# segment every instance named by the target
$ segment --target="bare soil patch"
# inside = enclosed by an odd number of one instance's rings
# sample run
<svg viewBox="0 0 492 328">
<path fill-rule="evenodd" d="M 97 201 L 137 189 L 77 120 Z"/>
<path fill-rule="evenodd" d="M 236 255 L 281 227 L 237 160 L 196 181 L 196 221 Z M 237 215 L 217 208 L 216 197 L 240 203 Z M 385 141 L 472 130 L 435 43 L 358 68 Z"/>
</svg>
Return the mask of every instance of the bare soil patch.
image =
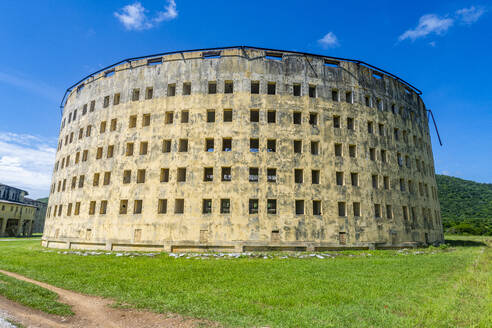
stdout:
<svg viewBox="0 0 492 328">
<path fill-rule="evenodd" d="M 184 328 L 195 327 L 220 327 L 217 323 L 185 317 L 175 314 L 159 314 L 151 312 L 131 309 L 122 309 L 111 307 L 114 302 L 111 300 L 99 297 L 85 295 L 74 292 L 53 286 L 49 284 L 30 279 L 18 274 L 2 270 L 0 272 L 11 277 L 31 283 L 52 291 L 59 295 L 59 301 L 70 305 L 75 315 L 70 317 L 63 317 L 52 315 L 20 305 L 4 298 L 0 296 L 0 308 L 7 312 L 11 318 L 27 327 L 52 328 L 78 327 L 83 328 L 101 327 L 116 328 L 141 328 L 174 327 Z"/>
</svg>

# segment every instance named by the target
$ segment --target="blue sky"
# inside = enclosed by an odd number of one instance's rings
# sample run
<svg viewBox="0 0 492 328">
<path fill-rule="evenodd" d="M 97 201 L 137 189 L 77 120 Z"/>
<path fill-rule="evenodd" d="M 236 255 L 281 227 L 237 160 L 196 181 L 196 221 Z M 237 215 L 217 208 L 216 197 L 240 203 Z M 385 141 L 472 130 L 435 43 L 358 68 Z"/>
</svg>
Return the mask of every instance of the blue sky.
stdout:
<svg viewBox="0 0 492 328">
<path fill-rule="evenodd" d="M 434 132 L 432 138 L 437 172 L 483 182 L 492 182 L 492 90 L 490 60 L 492 56 L 492 3 L 484 1 L 301 1 L 149 1 L 8 1 L 0 1 L 0 59 L 2 63 L 0 67 L 0 182 L 16 185 L 27 189 L 34 198 L 48 194 L 60 118 L 59 103 L 66 88 L 87 74 L 124 58 L 167 51 L 234 45 L 244 45 L 302 51 L 360 59 L 398 75 L 423 91 L 423 100 L 436 116 L 444 146 L 440 148 Z"/>
</svg>

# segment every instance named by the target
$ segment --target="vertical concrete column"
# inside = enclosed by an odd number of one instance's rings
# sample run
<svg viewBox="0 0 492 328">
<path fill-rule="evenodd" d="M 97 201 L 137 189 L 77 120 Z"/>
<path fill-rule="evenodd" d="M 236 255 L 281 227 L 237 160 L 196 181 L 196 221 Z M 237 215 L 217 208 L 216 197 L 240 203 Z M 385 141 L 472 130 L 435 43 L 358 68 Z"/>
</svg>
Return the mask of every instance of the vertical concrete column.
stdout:
<svg viewBox="0 0 492 328">
<path fill-rule="evenodd" d="M 20 223 L 18 223 L 16 236 L 22 235 L 21 234 L 22 230 L 24 221 L 23 219 L 19 219 L 18 222 Z"/>
<path fill-rule="evenodd" d="M 5 218 L 3 218 L 0 228 L 0 236 L 5 236 L 5 232 L 8 219 L 7 218 L 6 216 Z"/>
</svg>

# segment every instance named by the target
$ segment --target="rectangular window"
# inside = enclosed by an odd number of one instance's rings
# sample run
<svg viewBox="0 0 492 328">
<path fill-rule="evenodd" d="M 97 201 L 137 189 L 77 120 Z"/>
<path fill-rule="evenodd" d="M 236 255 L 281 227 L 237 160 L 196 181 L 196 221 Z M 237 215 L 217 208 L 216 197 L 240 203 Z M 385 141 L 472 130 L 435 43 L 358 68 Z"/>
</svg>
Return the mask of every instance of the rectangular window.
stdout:
<svg viewBox="0 0 492 328">
<path fill-rule="evenodd" d="M 374 208 L 375 216 L 376 218 L 380 218 L 381 216 L 381 205 L 379 204 L 374 204 Z"/>
<path fill-rule="evenodd" d="M 113 100 L 113 105 L 118 105 L 120 102 L 120 93 L 116 93 L 115 95 L 114 93 Z"/>
<path fill-rule="evenodd" d="M 111 172 L 105 172 L 104 174 L 103 183 L 104 185 L 108 185 L 110 184 Z"/>
<path fill-rule="evenodd" d="M 162 151 L 164 153 L 170 153 L 171 151 L 171 140 L 169 139 L 165 140 L 163 140 Z"/>
<path fill-rule="evenodd" d="M 97 186 L 99 185 L 100 173 L 94 173 L 93 180 L 93 186 Z"/>
<path fill-rule="evenodd" d="M 186 182 L 186 168 L 178 168 L 177 171 L 177 182 Z"/>
<path fill-rule="evenodd" d="M 110 131 L 116 131 L 117 125 L 117 119 L 115 118 L 116 119 L 112 119 L 111 122 L 110 127 Z"/>
<path fill-rule="evenodd" d="M 184 84 L 183 82 L 182 94 L 185 95 L 191 95 L 191 83 L 189 82 L 185 82 Z"/>
<path fill-rule="evenodd" d="M 72 176 L 71 189 L 75 189 L 76 187 L 76 182 L 77 178 L 75 175 L 73 178 Z"/>
<path fill-rule="evenodd" d="M 275 95 L 276 93 L 276 83 L 274 82 L 268 82 L 267 89 L 267 94 L 270 95 Z"/>
<path fill-rule="evenodd" d="M 365 101 L 365 106 L 370 107 L 371 107 L 371 100 L 370 96 L 366 96 L 364 97 Z"/>
<path fill-rule="evenodd" d="M 267 182 L 276 182 L 277 180 L 277 173 L 276 168 L 267 168 Z"/>
<path fill-rule="evenodd" d="M 346 103 L 352 103 L 353 101 L 352 93 L 351 91 L 347 91 L 345 94 L 345 99 Z"/>
<path fill-rule="evenodd" d="M 213 181 L 213 168 L 211 167 L 207 167 L 209 168 L 204 168 L 204 180 L 202 181 L 208 182 Z"/>
<path fill-rule="evenodd" d="M 258 214 L 258 199 L 249 199 L 249 214 Z"/>
<path fill-rule="evenodd" d="M 223 138 L 222 143 L 222 151 L 229 152 L 232 150 L 232 139 L 230 138 Z"/>
<path fill-rule="evenodd" d="M 146 170 L 144 169 L 138 169 L 137 172 L 137 183 L 145 183 Z"/>
<path fill-rule="evenodd" d="M 131 181 L 131 170 L 124 170 L 123 173 L 123 184 L 129 184 Z"/>
<path fill-rule="evenodd" d="M 267 152 L 276 152 L 276 140 L 274 139 L 268 139 L 267 142 Z"/>
<path fill-rule="evenodd" d="M 106 129 L 106 121 L 102 121 L 100 124 L 100 133 L 104 133 Z"/>
<path fill-rule="evenodd" d="M 369 134 L 372 134 L 373 132 L 373 122 L 369 121 L 367 125 L 367 130 Z"/>
<path fill-rule="evenodd" d="M 79 215 L 80 213 L 80 208 L 81 204 L 80 202 L 76 202 L 75 204 L 74 215 Z"/>
<path fill-rule="evenodd" d="M 146 155 L 148 151 L 148 142 L 140 142 L 140 152 L 139 150 L 140 155 Z"/>
<path fill-rule="evenodd" d="M 293 84 L 293 96 L 301 96 L 301 84 Z"/>
<path fill-rule="evenodd" d="M 342 217 L 346 216 L 346 206 L 345 202 L 338 202 L 338 216 Z"/>
<path fill-rule="evenodd" d="M 277 214 L 277 200 L 275 199 L 267 199 L 267 214 Z"/>
<path fill-rule="evenodd" d="M 399 139 L 399 130 L 398 128 L 394 128 L 394 137 L 395 141 L 398 141 Z"/>
<path fill-rule="evenodd" d="M 229 214 L 230 212 L 230 199 L 221 199 L 220 202 L 220 213 L 223 214 Z"/>
<path fill-rule="evenodd" d="M 319 155 L 319 141 L 311 141 L 311 154 L 314 155 Z"/>
<path fill-rule="evenodd" d="M 267 113 L 267 122 L 270 123 L 276 123 L 276 111 L 274 110 L 268 110 Z"/>
<path fill-rule="evenodd" d="M 135 128 L 137 124 L 137 116 L 135 115 L 131 115 L 129 118 L 129 128 Z"/>
<path fill-rule="evenodd" d="M 150 114 L 143 114 L 142 119 L 142 127 L 150 126 L 150 122 L 151 116 Z"/>
<path fill-rule="evenodd" d="M 222 167 L 221 170 L 221 177 L 222 181 L 231 181 L 231 167 Z"/>
<path fill-rule="evenodd" d="M 317 94 L 316 93 L 316 86 L 314 85 L 309 85 L 309 97 L 312 98 L 316 98 Z"/>
<path fill-rule="evenodd" d="M 336 89 L 332 90 L 332 101 L 337 102 L 339 101 L 339 95 L 338 90 L 334 90 Z"/>
<path fill-rule="evenodd" d="M 168 84 L 167 91 L 167 96 L 170 97 L 175 96 L 176 94 L 176 84 Z"/>
<path fill-rule="evenodd" d="M 319 200 L 313 200 L 313 215 L 321 215 L 321 201 Z"/>
<path fill-rule="evenodd" d="M 213 152 L 214 150 L 214 139 L 212 138 L 209 138 L 205 139 L 205 151 L 208 152 Z"/>
<path fill-rule="evenodd" d="M 161 168 L 160 177 L 160 182 L 169 182 L 169 169 L 167 168 Z"/>
<path fill-rule="evenodd" d="M 88 127 L 87 125 L 86 132 L 86 137 L 90 137 L 91 135 L 91 125 L 89 125 Z"/>
<path fill-rule="evenodd" d="M 356 156 L 356 145 L 349 145 L 349 155 L 351 158 L 355 158 Z"/>
<path fill-rule="evenodd" d="M 358 173 L 353 172 L 350 174 L 351 178 L 351 185 L 357 187 L 359 184 Z"/>
<path fill-rule="evenodd" d="M 392 214 L 392 206 L 390 205 L 386 205 L 386 215 L 388 219 L 392 219 L 393 215 Z"/>
<path fill-rule="evenodd" d="M 340 128 L 341 124 L 340 126 L 340 116 L 333 116 L 333 127 L 336 128 Z"/>
<path fill-rule="evenodd" d="M 303 169 L 294 169 L 294 173 L 295 183 L 303 183 Z"/>
<path fill-rule="evenodd" d="M 369 150 L 370 160 L 375 161 L 376 157 L 376 155 L 375 148 L 370 148 Z"/>
<path fill-rule="evenodd" d="M 344 184 L 343 179 L 344 181 L 343 176 L 343 172 L 336 172 L 336 184 L 340 186 L 342 186 Z"/>
<path fill-rule="evenodd" d="M 224 93 L 227 94 L 232 94 L 233 92 L 234 87 L 233 86 L 233 81 L 225 81 L 224 84 Z"/>
<path fill-rule="evenodd" d="M 85 176 L 83 175 L 82 174 L 79 178 L 79 182 L 78 186 L 79 188 L 83 188 L 84 184 L 84 182 Z"/>
<path fill-rule="evenodd" d="M 249 170 L 249 181 L 252 182 L 258 182 L 259 180 L 259 168 L 254 167 L 250 167 Z"/>
<path fill-rule="evenodd" d="M 255 123 L 259 122 L 259 110 L 257 109 L 250 109 L 250 122 Z"/>
<path fill-rule="evenodd" d="M 214 123 L 215 121 L 215 110 L 211 109 L 210 109 L 208 110 L 207 111 L 207 123 Z"/>
<path fill-rule="evenodd" d="M 126 148 L 126 156 L 131 156 L 133 155 L 134 145 L 133 143 L 127 143 Z"/>
<path fill-rule="evenodd" d="M 384 188 L 385 190 L 389 190 L 389 178 L 388 176 L 384 176 L 383 178 L 383 182 Z"/>
<path fill-rule="evenodd" d="M 142 212 L 142 200 L 135 200 L 134 203 L 134 212 L 132 213 L 137 214 L 141 214 Z"/>
<path fill-rule="evenodd" d="M 181 139 L 179 140 L 178 151 L 181 152 L 188 152 L 188 139 Z"/>
<path fill-rule="evenodd" d="M 93 112 L 95 109 L 95 100 L 92 100 L 90 104 L 90 112 Z"/>
<path fill-rule="evenodd" d="M 313 126 L 317 125 L 318 123 L 318 114 L 316 113 L 310 113 L 309 116 L 309 124 Z"/>
<path fill-rule="evenodd" d="M 103 108 L 107 108 L 109 106 L 110 100 L 110 96 L 105 96 L 103 102 Z"/>
<path fill-rule="evenodd" d="M 358 202 L 354 202 L 353 205 L 353 213 L 354 217 L 360 217 L 360 203 Z"/>
<path fill-rule="evenodd" d="M 293 124 L 301 124 L 302 120 L 302 116 L 301 112 L 293 112 Z"/>
<path fill-rule="evenodd" d="M 298 215 L 303 215 L 304 213 L 304 200 L 295 200 L 295 214 Z"/>
<path fill-rule="evenodd" d="M 181 123 L 188 123 L 189 121 L 189 112 L 188 110 L 184 110 L 182 111 L 181 112 Z"/>
<path fill-rule="evenodd" d="M 215 81 L 209 81 L 208 84 L 208 94 L 216 94 L 217 92 L 217 85 Z"/>
<path fill-rule="evenodd" d="M 94 201 L 90 201 L 89 208 L 89 215 L 94 215 L 95 213 L 96 202 Z"/>
<path fill-rule="evenodd" d="M 147 101 L 148 99 L 152 99 L 153 97 L 153 87 L 147 87 L 146 90 L 146 97 Z"/>
<path fill-rule="evenodd" d="M 334 146 L 334 150 L 335 156 L 342 156 L 342 144 L 335 144 Z"/>
<path fill-rule="evenodd" d="M 208 214 L 212 213 L 212 200 L 210 199 L 203 199 L 202 206 L 202 213 L 204 214 Z"/>
<path fill-rule="evenodd" d="M 175 202 L 175 209 L 174 213 L 177 214 L 183 214 L 184 212 L 184 199 L 176 199 Z"/>
<path fill-rule="evenodd" d="M 381 149 L 381 161 L 384 163 L 388 162 L 387 161 L 386 154 L 386 150 L 382 149 Z"/>
<path fill-rule="evenodd" d="M 139 99 L 140 94 L 140 90 L 138 89 L 133 89 L 132 94 L 132 101 L 138 101 Z"/>
<path fill-rule="evenodd" d="M 158 214 L 166 214 L 167 212 L 167 199 L 159 199 L 158 202 Z"/>
<path fill-rule="evenodd" d="M 406 206 L 402 206 L 403 218 L 406 221 L 408 221 L 408 208 Z"/>
<path fill-rule="evenodd" d="M 295 140 L 294 139 L 293 144 L 294 153 L 300 153 L 298 154 L 302 153 L 302 140 Z"/>
<path fill-rule="evenodd" d="M 107 149 L 107 158 L 112 158 L 114 153 L 114 145 L 109 145 Z"/>
<path fill-rule="evenodd" d="M 232 122 L 233 116 L 232 109 L 224 109 L 223 112 L 223 122 Z"/>
<path fill-rule="evenodd" d="M 101 215 L 105 215 L 107 211 L 107 200 L 102 200 L 100 204 L 100 213 Z"/>
<path fill-rule="evenodd" d="M 348 117 L 347 120 L 347 129 L 350 130 L 354 130 L 354 119 L 350 117 Z"/>
<path fill-rule="evenodd" d="M 251 138 L 250 141 L 250 152 L 254 152 L 255 153 L 259 152 L 259 139 L 255 138 Z"/>
<path fill-rule="evenodd" d="M 372 175 L 372 186 L 374 189 L 378 189 L 378 175 Z"/>
<path fill-rule="evenodd" d="M 87 104 L 84 104 L 83 106 L 82 115 L 86 115 L 87 111 L 87 106 L 88 108 Z"/>
<path fill-rule="evenodd" d="M 119 214 L 127 214 L 128 202 L 128 200 L 120 200 L 120 203 Z"/>
<path fill-rule="evenodd" d="M 174 116 L 174 112 L 172 111 L 167 111 L 165 114 L 165 124 L 172 124 L 173 122 Z"/>
<path fill-rule="evenodd" d="M 103 147 L 98 147 L 96 153 L 96 159 L 101 159 L 102 157 L 103 151 Z"/>
<path fill-rule="evenodd" d="M 320 182 L 320 170 L 312 170 L 312 184 L 319 184 Z"/>
<path fill-rule="evenodd" d="M 384 130 L 384 124 L 378 124 L 379 135 L 382 136 L 384 136 L 385 135 Z"/>
<path fill-rule="evenodd" d="M 260 88 L 260 82 L 258 81 L 251 81 L 251 94 L 259 94 Z"/>
</svg>

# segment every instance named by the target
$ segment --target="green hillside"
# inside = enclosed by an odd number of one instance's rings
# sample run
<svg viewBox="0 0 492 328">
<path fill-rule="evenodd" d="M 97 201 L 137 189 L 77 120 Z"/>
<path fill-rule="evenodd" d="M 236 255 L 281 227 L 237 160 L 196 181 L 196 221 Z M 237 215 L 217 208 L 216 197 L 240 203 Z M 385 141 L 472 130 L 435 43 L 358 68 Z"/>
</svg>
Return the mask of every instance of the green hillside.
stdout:
<svg viewBox="0 0 492 328">
<path fill-rule="evenodd" d="M 48 203 L 48 199 L 50 198 L 46 197 L 45 198 L 41 198 L 37 199 L 37 201 L 44 202 L 44 203 Z"/>
<path fill-rule="evenodd" d="M 443 175 L 436 175 L 439 197 L 444 228 L 448 233 L 458 233 L 481 234 L 492 235 L 492 184 L 480 183 Z"/>
</svg>

